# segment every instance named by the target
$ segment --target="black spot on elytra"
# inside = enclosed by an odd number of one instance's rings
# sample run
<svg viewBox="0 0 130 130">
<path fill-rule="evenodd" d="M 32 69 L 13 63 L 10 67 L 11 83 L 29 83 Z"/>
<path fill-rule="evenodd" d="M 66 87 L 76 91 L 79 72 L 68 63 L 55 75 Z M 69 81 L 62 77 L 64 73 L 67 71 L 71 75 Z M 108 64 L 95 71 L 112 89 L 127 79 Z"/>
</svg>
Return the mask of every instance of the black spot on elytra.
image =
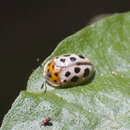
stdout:
<svg viewBox="0 0 130 130">
<path fill-rule="evenodd" d="M 62 81 L 65 82 L 67 82 L 67 80 Z"/>
<path fill-rule="evenodd" d="M 66 55 L 63 56 L 66 57 L 71 56 L 69 55 L 66 54 Z"/>
<path fill-rule="evenodd" d="M 67 77 L 71 74 L 68 70 L 66 73 L 65 73 L 66 78 Z"/>
<path fill-rule="evenodd" d="M 76 58 L 74 57 L 70 57 L 70 59 L 72 62 L 76 61 Z"/>
<path fill-rule="evenodd" d="M 58 74 L 56 71 L 54 74 L 57 78 Z"/>
<path fill-rule="evenodd" d="M 80 72 L 80 68 L 79 67 L 75 67 L 74 69 L 75 73 L 79 73 Z"/>
<path fill-rule="evenodd" d="M 60 59 L 60 61 L 64 63 L 65 61 L 65 59 Z"/>
<path fill-rule="evenodd" d="M 76 81 L 80 78 L 78 76 L 74 76 L 71 80 L 71 82 L 78 82 Z"/>
<path fill-rule="evenodd" d="M 54 80 L 55 84 L 57 81 L 58 80 Z"/>
<path fill-rule="evenodd" d="M 53 70 L 54 69 L 54 65 L 52 65 Z"/>
<path fill-rule="evenodd" d="M 49 70 L 51 69 L 47 69 L 47 72 L 51 71 Z"/>
<path fill-rule="evenodd" d="M 50 79 L 51 77 L 51 72 L 47 72 L 47 75 Z"/>
<path fill-rule="evenodd" d="M 78 62 L 77 61 L 76 65 L 86 65 L 86 63 Z"/>
<path fill-rule="evenodd" d="M 89 75 L 89 69 L 87 67 L 84 71 L 84 73 L 83 77 L 85 77 Z"/>
<path fill-rule="evenodd" d="M 85 57 L 81 55 L 78 56 L 83 59 L 85 58 Z"/>
<path fill-rule="evenodd" d="M 50 66 L 51 62 L 50 64 L 49 62 L 47 66 Z"/>
</svg>

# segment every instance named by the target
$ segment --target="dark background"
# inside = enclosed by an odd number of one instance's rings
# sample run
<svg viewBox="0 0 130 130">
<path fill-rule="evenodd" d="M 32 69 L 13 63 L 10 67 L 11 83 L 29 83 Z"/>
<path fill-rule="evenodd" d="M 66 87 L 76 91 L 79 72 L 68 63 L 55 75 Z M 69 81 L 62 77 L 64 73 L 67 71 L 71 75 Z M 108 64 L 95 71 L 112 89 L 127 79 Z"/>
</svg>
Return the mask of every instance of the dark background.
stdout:
<svg viewBox="0 0 130 130">
<path fill-rule="evenodd" d="M 97 15 L 104 13 L 112 13 L 125 12 L 130 10 L 130 0 L 85 0 L 87 1 L 80 0 L 53 0 L 49 1 L 41 0 L 8 0 L 0 1 L 0 86 L 1 90 L 0 97 L 0 121 L 2 121 L 4 114 L 6 114 L 9 109 L 21 90 L 24 90 L 26 87 L 27 80 L 32 71 L 51 53 L 60 41 L 84 27 L 88 24 L 91 18 Z M 37 62 L 37 58 L 39 58 L 39 62 Z"/>
</svg>

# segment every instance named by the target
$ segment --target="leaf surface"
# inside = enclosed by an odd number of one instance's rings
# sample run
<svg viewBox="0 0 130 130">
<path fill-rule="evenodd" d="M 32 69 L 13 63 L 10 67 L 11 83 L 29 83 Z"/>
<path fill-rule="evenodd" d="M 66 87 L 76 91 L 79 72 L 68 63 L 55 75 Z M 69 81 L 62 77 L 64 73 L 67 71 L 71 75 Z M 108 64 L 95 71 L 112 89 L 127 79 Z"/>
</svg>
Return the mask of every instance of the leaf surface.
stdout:
<svg viewBox="0 0 130 130">
<path fill-rule="evenodd" d="M 13 104 L 12 107 L 6 115 L 5 115 L 1 129 L 4 130 L 40 130 L 44 129 L 51 130 L 80 130 L 78 129 L 87 130 L 104 130 L 109 129 L 113 130 L 118 129 L 130 130 L 130 13 L 125 13 L 123 14 L 117 14 L 107 18 L 101 20 L 85 28 L 71 36 L 62 41 L 61 42 L 50 56 L 44 61 L 43 65 L 52 57 L 66 53 L 70 53 L 81 54 L 88 57 L 91 60 L 95 67 L 96 72 L 93 80 L 87 84 L 81 85 L 66 89 L 55 89 L 48 85 L 47 88 L 47 92 L 43 93 L 44 89 L 40 89 L 43 82 L 42 70 L 43 68 L 39 67 L 35 70 L 29 78 L 27 85 L 27 90 L 20 93 L 18 97 Z M 51 121 L 52 125 L 44 127 L 45 126 L 41 126 L 41 121 L 47 117 L 51 117 Z"/>
</svg>

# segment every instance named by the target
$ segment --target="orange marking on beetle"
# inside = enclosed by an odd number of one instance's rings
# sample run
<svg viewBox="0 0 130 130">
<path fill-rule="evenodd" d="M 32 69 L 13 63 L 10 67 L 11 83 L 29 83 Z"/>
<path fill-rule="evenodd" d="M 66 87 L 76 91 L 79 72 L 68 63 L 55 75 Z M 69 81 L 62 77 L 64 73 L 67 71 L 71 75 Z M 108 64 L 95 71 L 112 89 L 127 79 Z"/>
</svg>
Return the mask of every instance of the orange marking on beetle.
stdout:
<svg viewBox="0 0 130 130">
<path fill-rule="evenodd" d="M 55 63 L 56 62 L 52 61 L 47 65 L 46 70 L 46 71 L 51 73 L 51 77 L 48 79 L 52 82 L 58 84 L 60 83 L 60 75 L 59 77 L 60 70 L 58 70 L 53 67 L 55 67 Z"/>
</svg>

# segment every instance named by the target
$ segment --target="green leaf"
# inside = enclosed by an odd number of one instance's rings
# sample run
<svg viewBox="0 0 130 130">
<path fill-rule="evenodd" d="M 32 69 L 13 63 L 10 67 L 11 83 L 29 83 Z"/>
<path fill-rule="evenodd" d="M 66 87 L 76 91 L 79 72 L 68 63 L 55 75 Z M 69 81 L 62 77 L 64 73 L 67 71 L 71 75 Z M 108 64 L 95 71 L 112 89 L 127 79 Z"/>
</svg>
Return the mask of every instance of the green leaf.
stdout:
<svg viewBox="0 0 130 130">
<path fill-rule="evenodd" d="M 45 129 L 62 130 L 94 130 L 110 130 L 121 129 L 130 130 L 130 13 L 126 13 L 122 14 L 117 14 L 107 18 L 101 20 L 85 28 L 71 36 L 67 38 L 61 42 L 50 56 L 44 61 L 43 65 L 51 58 L 58 55 L 65 53 L 72 53 L 81 54 L 88 57 L 94 65 L 96 71 L 95 76 L 92 81 L 87 84 L 81 85 L 66 89 L 55 89 L 47 85 L 47 92 L 43 93 L 44 89 L 40 89 L 43 82 L 42 69 L 40 66 L 31 75 L 27 84 L 27 91 L 21 92 L 9 111 L 4 118 L 1 130 L 40 130 Z M 41 121 L 47 117 L 51 117 L 52 126 L 47 126 L 45 127 L 41 125 Z"/>
</svg>

